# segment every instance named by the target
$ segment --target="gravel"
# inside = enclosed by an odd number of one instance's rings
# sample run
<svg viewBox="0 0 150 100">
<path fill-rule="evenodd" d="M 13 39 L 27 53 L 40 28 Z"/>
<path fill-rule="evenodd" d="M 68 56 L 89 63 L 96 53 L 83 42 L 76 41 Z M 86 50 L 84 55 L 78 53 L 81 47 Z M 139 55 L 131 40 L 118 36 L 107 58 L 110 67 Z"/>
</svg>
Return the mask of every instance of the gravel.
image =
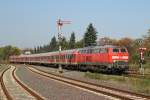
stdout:
<svg viewBox="0 0 150 100">
<path fill-rule="evenodd" d="M 12 73 L 15 67 L 11 66 L 11 68 L 5 72 L 3 78 L 5 86 L 12 97 L 13 99 L 18 100 L 24 99 L 25 100 L 35 100 L 35 98 L 30 95 L 30 94 L 26 92 L 27 91 L 23 89 L 14 79 L 12 75 Z"/>
<path fill-rule="evenodd" d="M 54 100 L 109 100 L 109 99 L 103 96 L 100 96 L 83 90 L 73 87 L 63 84 L 60 83 L 56 81 L 52 80 L 48 78 L 43 77 L 35 73 L 33 73 L 27 69 L 22 65 L 20 65 L 20 68 L 18 65 L 17 69 L 16 74 L 20 79 L 21 80 L 28 86 L 30 87 L 37 92 L 47 99 Z"/>
<path fill-rule="evenodd" d="M 127 84 L 117 84 L 116 82 L 110 81 L 111 82 L 102 80 L 91 79 L 87 77 L 85 77 L 85 72 L 76 71 L 68 70 L 64 69 L 63 72 L 64 73 L 59 74 L 61 73 L 58 73 L 58 69 L 56 68 L 47 67 L 43 66 L 33 66 L 35 65 L 31 66 L 41 70 L 48 72 L 52 72 L 58 74 L 62 75 L 63 76 L 71 78 L 80 80 L 93 83 L 97 84 L 104 85 L 116 88 L 121 89 L 132 91 L 132 88 Z"/>
</svg>

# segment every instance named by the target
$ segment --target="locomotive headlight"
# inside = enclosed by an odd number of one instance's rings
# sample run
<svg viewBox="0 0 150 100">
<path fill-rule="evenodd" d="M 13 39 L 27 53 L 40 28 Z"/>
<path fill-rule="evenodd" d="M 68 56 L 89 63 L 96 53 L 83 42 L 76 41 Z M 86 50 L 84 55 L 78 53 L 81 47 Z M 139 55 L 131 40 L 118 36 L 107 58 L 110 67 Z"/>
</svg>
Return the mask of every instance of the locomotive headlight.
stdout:
<svg viewBox="0 0 150 100">
<path fill-rule="evenodd" d="M 128 56 L 112 56 L 112 59 L 128 59 Z"/>
<path fill-rule="evenodd" d="M 113 60 L 114 64 L 116 62 L 127 62 L 127 60 Z"/>
<path fill-rule="evenodd" d="M 123 56 L 120 58 L 124 59 L 128 59 L 128 56 Z"/>
<path fill-rule="evenodd" d="M 112 56 L 112 59 L 119 59 L 119 56 Z"/>
<path fill-rule="evenodd" d="M 113 60 L 113 62 L 116 62 L 116 60 Z"/>
</svg>

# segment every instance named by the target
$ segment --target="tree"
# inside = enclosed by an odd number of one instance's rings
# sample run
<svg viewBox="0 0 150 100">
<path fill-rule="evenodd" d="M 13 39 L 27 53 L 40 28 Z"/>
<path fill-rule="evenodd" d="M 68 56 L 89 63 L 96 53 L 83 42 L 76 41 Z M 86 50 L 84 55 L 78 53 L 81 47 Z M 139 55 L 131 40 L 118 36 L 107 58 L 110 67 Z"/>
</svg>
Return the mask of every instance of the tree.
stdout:
<svg viewBox="0 0 150 100">
<path fill-rule="evenodd" d="M 10 56 L 15 55 L 19 55 L 21 52 L 19 48 L 10 46 L 4 46 L 6 47 L 0 48 L 0 60 L 5 60 L 5 61 L 9 59 Z"/>
<path fill-rule="evenodd" d="M 130 53 L 132 52 L 133 42 L 134 41 L 130 38 L 126 37 L 124 38 L 123 38 L 118 41 L 117 41 L 116 45 L 121 46 L 123 46 L 127 48 Z"/>
<path fill-rule="evenodd" d="M 150 48 L 150 29 L 149 29 L 146 36 L 145 35 L 144 42 L 144 46 L 148 48 L 149 50 Z"/>
<path fill-rule="evenodd" d="M 91 22 L 89 25 L 90 26 L 88 26 L 86 31 L 84 35 L 84 46 L 87 46 L 96 45 L 97 36 L 97 32 L 95 28 L 93 26 Z"/>
<path fill-rule="evenodd" d="M 145 47 L 147 48 L 147 52 L 146 50 L 145 55 L 150 57 L 150 29 L 149 29 L 146 36 L 145 35 L 144 39 L 143 47 Z"/>
<path fill-rule="evenodd" d="M 38 51 L 35 53 L 40 53 L 40 47 L 38 45 L 36 50 Z"/>
<path fill-rule="evenodd" d="M 57 42 L 55 36 L 51 39 L 51 41 L 49 46 L 49 50 L 47 51 L 56 51 L 58 48 Z"/>
<path fill-rule="evenodd" d="M 65 37 L 63 37 L 60 43 L 62 50 L 64 50 L 68 49 L 68 43 Z"/>
<path fill-rule="evenodd" d="M 37 52 L 37 48 L 35 46 L 33 52 L 35 55 Z"/>
<path fill-rule="evenodd" d="M 75 33 L 73 32 L 72 31 L 69 43 L 69 49 L 74 49 L 75 47 Z"/>
<path fill-rule="evenodd" d="M 99 38 L 98 43 L 97 41 L 98 45 L 115 45 L 116 44 L 116 40 L 114 39 L 112 39 L 108 37 L 102 37 L 104 38 Z"/>
<path fill-rule="evenodd" d="M 81 40 L 76 42 L 75 47 L 76 48 L 83 48 L 84 46 L 84 40 L 82 38 Z"/>
</svg>

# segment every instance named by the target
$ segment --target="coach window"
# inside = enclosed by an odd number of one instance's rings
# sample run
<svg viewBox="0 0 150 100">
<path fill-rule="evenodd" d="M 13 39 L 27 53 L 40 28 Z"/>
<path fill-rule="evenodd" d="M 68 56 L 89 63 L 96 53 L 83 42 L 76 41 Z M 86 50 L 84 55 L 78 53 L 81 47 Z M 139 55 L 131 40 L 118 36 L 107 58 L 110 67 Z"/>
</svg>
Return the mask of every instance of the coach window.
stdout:
<svg viewBox="0 0 150 100">
<path fill-rule="evenodd" d="M 72 55 L 73 54 L 69 54 L 69 59 L 71 59 Z"/>
<path fill-rule="evenodd" d="M 88 49 L 88 53 L 91 54 L 92 53 L 92 49 Z"/>
<path fill-rule="evenodd" d="M 79 53 L 82 53 L 82 50 L 79 50 Z"/>
<path fill-rule="evenodd" d="M 84 50 L 84 53 L 88 53 L 88 50 Z"/>
<path fill-rule="evenodd" d="M 71 58 L 70 59 L 74 58 L 75 54 L 71 54 Z"/>
<path fill-rule="evenodd" d="M 88 49 L 87 52 L 87 54 L 90 54 L 90 49 Z"/>
<path fill-rule="evenodd" d="M 81 50 L 81 55 L 83 52 L 83 50 Z"/>
<path fill-rule="evenodd" d="M 66 54 L 64 54 L 64 59 L 66 59 Z"/>
<path fill-rule="evenodd" d="M 126 49 L 125 48 L 121 48 L 120 51 L 122 52 L 126 52 Z"/>
<path fill-rule="evenodd" d="M 68 57 L 69 60 L 71 58 L 71 54 L 69 54 Z"/>
<path fill-rule="evenodd" d="M 65 59 L 67 59 L 67 54 L 65 54 Z"/>
<path fill-rule="evenodd" d="M 52 55 L 52 59 L 56 59 L 56 58 L 55 54 L 53 57 Z"/>
<path fill-rule="evenodd" d="M 69 59 L 69 54 L 67 54 L 67 59 Z"/>
<path fill-rule="evenodd" d="M 52 56 L 50 56 L 51 61 L 52 60 Z"/>
<path fill-rule="evenodd" d="M 84 53 L 84 50 L 82 50 L 82 53 Z"/>
<path fill-rule="evenodd" d="M 71 58 L 70 57 L 70 54 L 67 54 L 67 59 Z"/>
<path fill-rule="evenodd" d="M 113 48 L 113 52 L 117 53 L 118 51 L 119 53 L 119 49 L 117 48 Z"/>
<path fill-rule="evenodd" d="M 67 60 L 68 58 L 68 54 L 67 53 L 65 57 L 66 57 Z"/>
<path fill-rule="evenodd" d="M 58 58 L 57 54 L 56 56 L 55 56 L 57 60 Z"/>
<path fill-rule="evenodd" d="M 79 53 L 82 53 L 82 50 L 79 50 Z"/>
</svg>

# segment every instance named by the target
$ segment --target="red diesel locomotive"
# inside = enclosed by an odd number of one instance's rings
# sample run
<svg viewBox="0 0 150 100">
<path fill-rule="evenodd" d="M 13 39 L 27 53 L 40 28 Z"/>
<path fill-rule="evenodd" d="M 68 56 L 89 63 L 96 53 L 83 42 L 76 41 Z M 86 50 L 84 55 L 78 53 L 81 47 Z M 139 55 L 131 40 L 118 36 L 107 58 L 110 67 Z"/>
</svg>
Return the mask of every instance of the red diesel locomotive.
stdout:
<svg viewBox="0 0 150 100">
<path fill-rule="evenodd" d="M 22 63 L 37 64 L 41 64 L 54 65 L 58 66 L 60 64 L 65 68 L 69 69 L 84 70 L 98 71 L 105 72 L 123 72 L 128 69 L 128 63 L 129 55 L 127 49 L 124 47 L 115 46 L 111 45 L 106 45 L 104 46 L 94 46 L 82 48 L 77 49 L 67 50 L 61 51 L 60 55 L 59 56 L 59 51 L 53 52 L 44 53 L 36 54 L 25 55 L 15 56 L 11 56 L 10 58 L 10 62 L 15 63 Z"/>
</svg>

